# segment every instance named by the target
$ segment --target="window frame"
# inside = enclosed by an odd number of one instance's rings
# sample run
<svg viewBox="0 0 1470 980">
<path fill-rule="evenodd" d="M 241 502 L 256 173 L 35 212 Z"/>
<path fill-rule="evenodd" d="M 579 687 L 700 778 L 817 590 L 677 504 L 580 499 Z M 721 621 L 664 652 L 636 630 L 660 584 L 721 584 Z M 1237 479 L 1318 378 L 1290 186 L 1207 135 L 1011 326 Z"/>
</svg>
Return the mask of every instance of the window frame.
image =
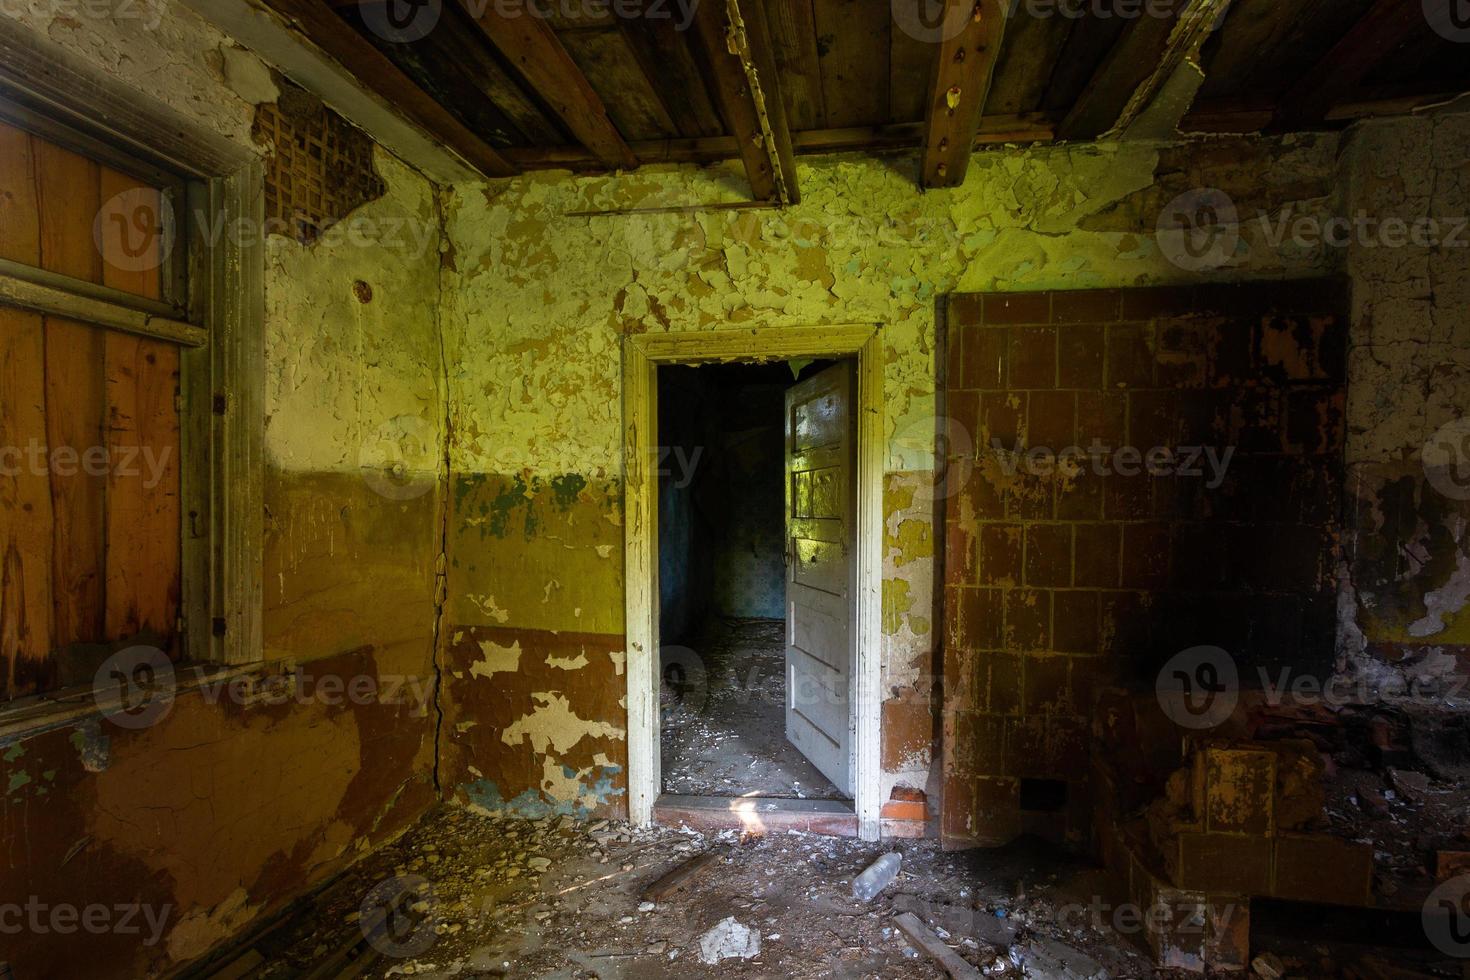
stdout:
<svg viewBox="0 0 1470 980">
<path fill-rule="evenodd" d="M 263 169 L 257 153 L 191 120 L 18 23 L 0 17 L 0 120 L 161 187 L 173 203 L 178 239 L 163 274 L 163 302 L 140 298 L 16 263 L 0 266 L 0 303 L 71 316 L 102 327 L 156 337 L 178 344 L 180 352 L 180 662 L 195 665 L 249 665 L 263 659 L 264 304 Z M 0 704 L 0 717 L 26 715 L 44 727 L 47 711 L 37 712 L 37 700 L 76 715 L 77 700 L 54 690 Z"/>
</svg>

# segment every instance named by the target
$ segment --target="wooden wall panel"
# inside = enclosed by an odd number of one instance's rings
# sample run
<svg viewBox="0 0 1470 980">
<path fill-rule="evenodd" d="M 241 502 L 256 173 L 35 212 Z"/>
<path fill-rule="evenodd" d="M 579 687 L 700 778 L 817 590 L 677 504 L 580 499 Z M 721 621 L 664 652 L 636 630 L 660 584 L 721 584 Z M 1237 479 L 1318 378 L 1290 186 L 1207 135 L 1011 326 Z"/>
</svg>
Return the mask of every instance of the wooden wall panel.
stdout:
<svg viewBox="0 0 1470 980">
<path fill-rule="evenodd" d="M 53 644 L 57 649 L 104 636 L 102 577 L 106 479 L 86 463 L 88 453 L 106 445 L 102 373 L 105 333 L 99 328 L 62 318 L 48 317 L 45 324 L 45 359 L 46 439 L 53 452 L 66 452 L 49 475 L 54 520 L 52 550 Z M 101 257 L 93 236 L 80 231 L 91 228 L 100 206 L 100 168 L 95 162 L 41 140 L 35 140 L 37 202 L 41 231 L 40 262 L 43 268 L 93 282 L 102 282 Z"/>
<path fill-rule="evenodd" d="M 49 559 L 52 517 L 48 482 L 44 468 L 33 465 L 32 448 L 45 443 L 44 338 L 42 317 L 28 312 L 0 308 L 0 655 L 5 670 L 0 686 L 7 696 L 34 691 L 46 683 L 47 659 L 52 646 Z M 35 163 L 28 135 L 0 125 L 0 258 L 34 265 L 39 262 L 40 234 L 36 203 Z"/>
<path fill-rule="evenodd" d="M 108 478 L 106 517 L 107 532 L 105 629 L 108 636 L 118 637 L 147 632 L 166 637 L 175 631 L 179 590 L 179 423 L 175 400 L 178 389 L 179 359 L 176 346 L 160 341 L 110 331 L 106 338 L 104 362 L 108 439 L 115 456 Z M 100 194 L 105 206 L 104 220 L 121 217 L 112 227 L 126 229 L 127 236 L 103 234 L 103 284 L 154 298 L 159 296 L 160 236 L 149 237 L 148 214 L 161 206 L 158 193 L 119 171 L 102 168 Z"/>
<path fill-rule="evenodd" d="M 0 306 L 0 701 L 86 680 L 100 646 L 139 638 L 175 653 L 180 583 L 178 349 L 170 344 L 106 330 L 70 320 Z M 137 180 L 17 129 L 0 124 L 0 258 L 160 299 L 165 251 L 157 228 L 161 194 Z M 139 205 L 147 220 L 133 221 Z"/>
</svg>

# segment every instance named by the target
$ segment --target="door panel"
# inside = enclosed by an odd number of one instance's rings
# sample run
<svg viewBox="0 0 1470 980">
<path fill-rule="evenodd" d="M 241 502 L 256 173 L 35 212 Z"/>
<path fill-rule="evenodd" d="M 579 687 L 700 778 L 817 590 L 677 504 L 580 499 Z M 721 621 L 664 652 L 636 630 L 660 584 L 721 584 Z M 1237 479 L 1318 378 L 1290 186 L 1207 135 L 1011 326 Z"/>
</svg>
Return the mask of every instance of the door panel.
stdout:
<svg viewBox="0 0 1470 980">
<path fill-rule="evenodd" d="M 786 395 L 787 600 L 788 606 L 786 735 L 842 792 L 851 795 L 855 715 L 850 690 L 854 664 L 855 524 L 853 373 L 851 365 L 844 362 L 790 388 Z"/>
</svg>

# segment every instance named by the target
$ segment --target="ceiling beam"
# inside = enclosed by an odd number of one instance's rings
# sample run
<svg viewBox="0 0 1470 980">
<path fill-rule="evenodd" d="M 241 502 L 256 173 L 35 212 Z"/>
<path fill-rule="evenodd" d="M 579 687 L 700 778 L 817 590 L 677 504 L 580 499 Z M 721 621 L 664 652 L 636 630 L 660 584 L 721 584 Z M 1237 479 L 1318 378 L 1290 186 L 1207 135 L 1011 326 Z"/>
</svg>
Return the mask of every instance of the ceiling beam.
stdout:
<svg viewBox="0 0 1470 980">
<path fill-rule="evenodd" d="M 926 107 L 920 179 L 923 188 L 958 186 L 964 179 L 999 57 L 1005 28 L 1007 4 L 999 0 L 946 0 Z"/>
<path fill-rule="evenodd" d="M 855 127 L 799 131 L 792 133 L 792 149 L 797 155 L 848 152 L 888 153 L 909 152 L 920 146 L 923 134 L 923 123 L 902 123 L 871 127 Z M 687 163 L 709 164 L 741 157 L 737 141 L 729 136 L 681 138 L 632 142 L 631 146 L 645 164 Z M 1020 115 L 988 115 L 983 118 L 974 142 L 977 147 L 1005 144 L 1049 143 L 1053 137 L 1053 125 L 1041 114 L 1029 113 Z M 578 146 L 508 148 L 503 152 L 524 170 L 552 169 L 597 171 L 599 163 Z"/>
<path fill-rule="evenodd" d="M 1175 57 L 1175 69 L 1188 49 L 1172 43 L 1177 27 L 1192 35 L 1190 28 L 1204 23 L 1212 27 L 1220 4 L 1205 0 L 1186 0 L 1170 6 L 1168 16 L 1160 17 L 1145 13 L 1133 19 L 1097 68 L 1057 130 L 1058 140 L 1092 140 L 1119 127 L 1131 111 L 1136 116 L 1134 96 L 1157 80 L 1160 89 L 1172 73 L 1162 74 L 1159 69 Z"/>
<path fill-rule="evenodd" d="M 755 200 L 777 200 L 786 205 L 800 200 L 791 134 L 787 122 L 763 0 L 710 0 L 698 4 L 694 16 L 694 32 L 710 82 L 714 101 L 743 162 Z"/>
<path fill-rule="evenodd" d="M 605 105 L 560 41 L 546 19 L 524 10 L 517 16 L 503 16 L 497 12 L 499 5 L 460 0 L 465 10 L 490 42 L 515 68 L 528 84 L 564 123 L 575 138 L 608 168 L 632 169 L 638 166 L 638 159 L 608 116 Z"/>
<path fill-rule="evenodd" d="M 1351 98 L 1360 83 L 1376 65 L 1419 30 L 1426 28 L 1422 4 L 1407 0 L 1378 0 L 1311 70 L 1307 72 L 1283 97 L 1269 128 L 1274 131 L 1294 131 L 1319 127 L 1325 122 L 1334 106 Z"/>
<path fill-rule="evenodd" d="M 1204 79 L 1204 73 L 1200 65 L 1202 48 L 1216 28 L 1221 25 L 1230 7 L 1231 0 L 1197 0 L 1182 11 L 1166 43 L 1165 49 L 1153 71 L 1133 93 L 1108 132 L 1123 132 L 1162 98 L 1171 82 L 1186 63 L 1192 66 L 1194 75 L 1185 97 L 1168 100 L 1167 119 L 1161 120 L 1160 132 L 1175 133 Z"/>
<path fill-rule="evenodd" d="M 294 30 L 344 68 L 355 82 L 486 177 L 506 177 L 520 172 L 501 153 L 468 128 L 325 5 L 314 0 L 267 0 L 269 7 Z M 271 33 L 260 19 L 243 12 L 222 28 L 334 106 L 359 125 L 368 126 L 363 116 L 341 100 L 336 87 L 316 84 L 326 77 L 306 63 L 300 75 L 295 69 L 301 61 L 300 52 L 293 52 L 288 41 Z M 235 9 L 235 5 L 200 3 L 198 8 L 223 18 L 225 9 Z M 379 135 L 370 127 L 369 135 Z"/>
</svg>

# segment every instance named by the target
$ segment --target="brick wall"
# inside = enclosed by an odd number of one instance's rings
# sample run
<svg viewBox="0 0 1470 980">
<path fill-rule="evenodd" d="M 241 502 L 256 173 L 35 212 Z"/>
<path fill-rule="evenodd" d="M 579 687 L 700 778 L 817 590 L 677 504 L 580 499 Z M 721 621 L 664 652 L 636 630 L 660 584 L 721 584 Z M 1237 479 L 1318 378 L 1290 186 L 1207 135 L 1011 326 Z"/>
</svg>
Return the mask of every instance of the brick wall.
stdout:
<svg viewBox="0 0 1470 980">
<path fill-rule="evenodd" d="M 944 398 L 951 440 L 947 457 L 955 493 L 946 503 L 943 835 L 953 844 L 995 844 L 1026 830 L 1081 845 L 1088 835 L 1088 733 L 1094 690 L 1115 682 L 1145 690 L 1168 657 L 1197 645 L 1216 645 L 1234 656 L 1247 686 L 1283 666 L 1329 676 L 1334 652 L 1336 546 L 1341 508 L 1346 294 L 1340 283 L 1315 281 L 1200 287 L 951 296 L 948 306 Z"/>
</svg>

